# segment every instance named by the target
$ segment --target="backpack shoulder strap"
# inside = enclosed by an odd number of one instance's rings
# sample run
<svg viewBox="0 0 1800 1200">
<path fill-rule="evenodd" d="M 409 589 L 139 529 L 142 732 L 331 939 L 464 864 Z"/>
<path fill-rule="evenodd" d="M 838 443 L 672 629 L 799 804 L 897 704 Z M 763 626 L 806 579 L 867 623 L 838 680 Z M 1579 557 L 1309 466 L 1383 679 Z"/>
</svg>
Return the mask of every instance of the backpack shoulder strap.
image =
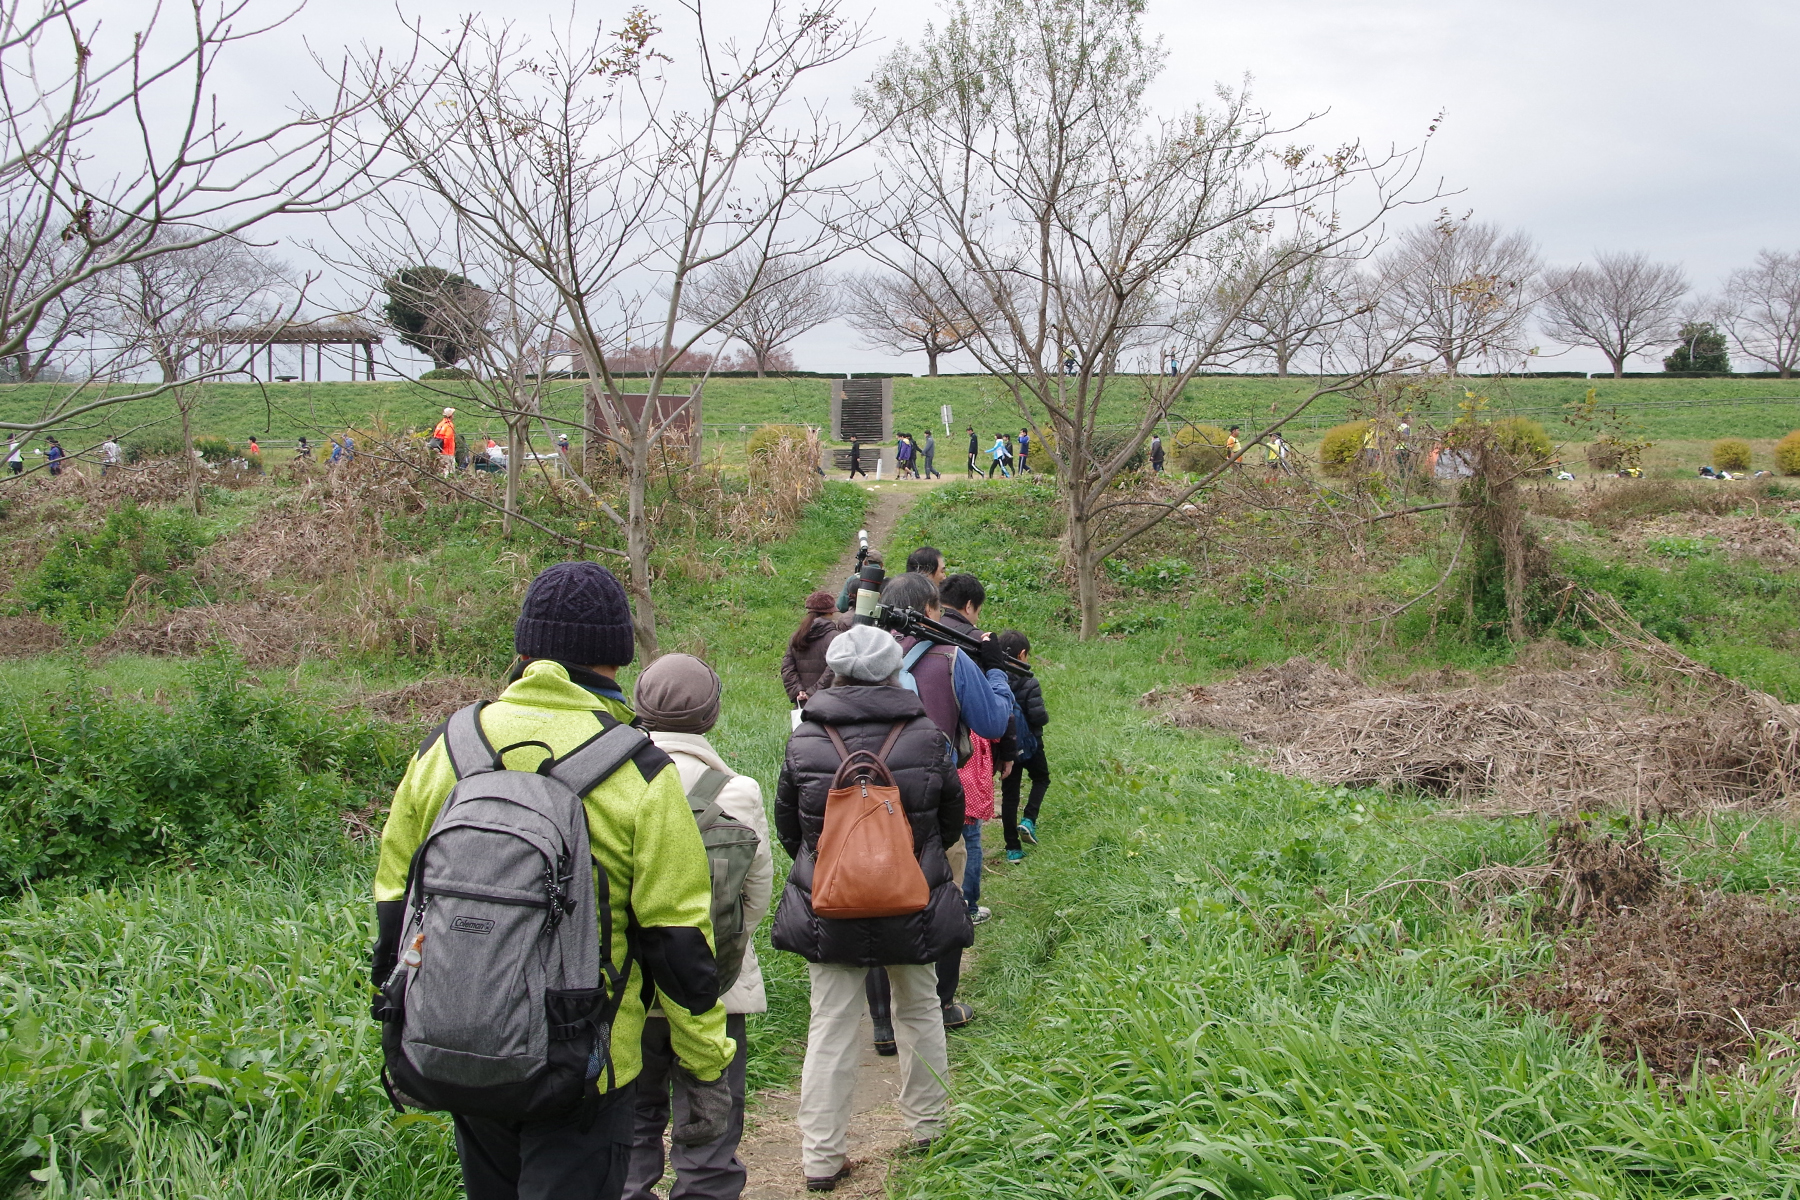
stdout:
<svg viewBox="0 0 1800 1200">
<path fill-rule="evenodd" d="M 724 786 L 731 779 L 727 774 L 716 769 L 707 767 L 687 792 L 688 799 L 696 811 L 701 811 L 715 803 Z"/>
<path fill-rule="evenodd" d="M 602 727 L 601 732 L 557 760 L 546 773 L 581 797 L 609 777 L 650 741 L 648 735 L 635 727 L 617 722 L 597 711 Z"/>
<path fill-rule="evenodd" d="M 918 695 L 918 686 L 912 671 L 914 667 L 936 644 L 920 638 L 904 655 L 898 674 L 901 685 L 914 694 Z"/>
<path fill-rule="evenodd" d="M 459 710 L 449 718 L 444 728 L 444 741 L 455 776 L 459 780 L 478 774 L 502 769 L 500 756 L 486 737 L 480 721 L 480 713 L 487 706 L 488 701 L 478 701 Z"/>
<path fill-rule="evenodd" d="M 890 752 L 908 723 L 906 720 L 898 720 L 891 727 L 886 738 L 876 755 L 879 761 L 885 765 Z"/>
</svg>

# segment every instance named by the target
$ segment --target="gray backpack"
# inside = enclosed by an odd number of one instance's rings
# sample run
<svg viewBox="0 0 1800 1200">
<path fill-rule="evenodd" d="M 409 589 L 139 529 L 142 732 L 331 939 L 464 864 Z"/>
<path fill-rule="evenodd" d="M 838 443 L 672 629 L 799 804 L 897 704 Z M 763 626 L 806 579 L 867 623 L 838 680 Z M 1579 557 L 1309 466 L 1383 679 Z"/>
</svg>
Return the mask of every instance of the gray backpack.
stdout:
<svg viewBox="0 0 1800 1200">
<path fill-rule="evenodd" d="M 612 963 L 612 925 L 605 873 L 593 867 L 583 797 L 649 743 L 645 733 L 600 714 L 600 733 L 560 759 L 547 760 L 537 773 L 507 770 L 480 727 L 481 702 L 458 711 L 445 726 L 445 744 L 458 781 L 411 861 L 405 897 L 407 914 L 398 963 L 382 990 L 384 1084 L 397 1108 L 401 1105 L 516 1122 L 561 1115 L 596 1097 L 602 1068 L 612 1089 L 611 1030 L 627 979 Z"/>
<path fill-rule="evenodd" d="M 719 996 L 730 990 L 740 974 L 745 950 L 753 932 L 745 925 L 743 892 L 760 844 L 756 830 L 724 813 L 715 801 L 730 776 L 708 767 L 686 794 L 708 856 L 712 889 L 711 910 Z"/>
</svg>

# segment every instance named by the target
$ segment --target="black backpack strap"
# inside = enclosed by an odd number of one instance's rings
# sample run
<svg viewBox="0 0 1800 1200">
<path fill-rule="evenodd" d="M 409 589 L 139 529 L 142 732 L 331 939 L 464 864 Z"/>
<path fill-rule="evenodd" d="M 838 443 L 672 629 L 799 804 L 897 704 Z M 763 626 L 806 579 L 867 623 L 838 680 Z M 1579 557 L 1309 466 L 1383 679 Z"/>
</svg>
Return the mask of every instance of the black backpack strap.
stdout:
<svg viewBox="0 0 1800 1200">
<path fill-rule="evenodd" d="M 449 718 L 444 727 L 444 741 L 455 776 L 459 780 L 472 775 L 502 769 L 500 757 L 487 738 L 481 726 L 480 713 L 487 706 L 488 701 L 478 701 L 459 710 Z"/>
<path fill-rule="evenodd" d="M 597 785 L 609 777 L 649 742 L 649 736 L 641 730 L 615 721 L 603 714 L 597 713 L 603 729 L 597 735 L 557 760 L 546 773 L 579 796 L 584 796 Z"/>
</svg>

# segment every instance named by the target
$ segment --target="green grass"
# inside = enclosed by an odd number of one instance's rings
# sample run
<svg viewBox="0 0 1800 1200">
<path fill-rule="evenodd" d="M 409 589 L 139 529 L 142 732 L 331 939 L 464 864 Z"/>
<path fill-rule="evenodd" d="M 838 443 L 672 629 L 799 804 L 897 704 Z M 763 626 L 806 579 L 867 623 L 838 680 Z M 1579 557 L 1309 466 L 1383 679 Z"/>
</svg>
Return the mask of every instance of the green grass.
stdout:
<svg viewBox="0 0 1800 1200">
<path fill-rule="evenodd" d="M 1305 784 L 1260 770 L 1229 742 L 1155 725 L 1135 701 L 1147 689 L 1210 681 L 1242 662 L 1279 660 L 1310 636 L 1195 595 L 1178 601 L 1120 600 L 1106 615 L 1121 634 L 1084 645 L 1069 636 L 1067 598 L 1036 575 L 1053 521 L 1044 496 L 948 488 L 919 503 L 897 539 L 958 545 L 957 561 L 984 573 L 1020 563 L 1019 576 L 992 592 L 983 625 L 1026 627 L 1053 718 L 1045 741 L 1056 780 L 1024 867 L 992 867 L 983 891 L 997 918 L 980 929 L 970 996 L 983 1020 L 962 1036 L 956 1123 L 932 1155 L 905 1175 L 897 1194 L 920 1197 L 1260 1197 L 1776 1196 L 1800 1193 L 1800 1170 L 1782 1148 L 1789 1133 L 1786 1066 L 1760 1065 L 1747 1080 L 1676 1096 L 1601 1059 L 1594 1047 L 1499 1002 L 1494 985 L 1543 961 L 1545 947 L 1516 929 L 1488 935 L 1428 885 L 1377 890 L 1398 879 L 1445 879 L 1488 862 L 1532 861 L 1541 851 L 1541 829 L 1532 821 L 1443 821 L 1417 801 Z M 1690 874 L 1745 888 L 1800 885 L 1793 832 L 1735 815 L 1700 841 L 1678 825 L 1657 830 L 1658 845 Z M 1411 663 L 1431 666 L 1438 650 L 1419 645 Z"/>
<path fill-rule="evenodd" d="M 1559 441 L 1581 436 L 1561 418 L 1592 387 L 1603 406 L 1619 406 L 1651 439 L 1776 438 L 1800 426 L 1800 380 L 1696 379 L 1585 380 L 1526 379 L 1466 380 L 1466 387 L 1489 398 L 1491 413 L 1525 413 L 1544 423 Z M 404 383 L 209 384 L 196 416 L 196 430 L 241 444 L 250 434 L 280 440 L 384 422 L 393 431 L 429 429 L 446 403 L 462 408 L 458 426 L 464 433 L 498 432 L 498 421 L 483 421 L 472 405 L 457 403 L 453 385 Z M 939 434 L 940 462 L 954 461 L 969 423 L 987 440 L 996 430 L 1016 430 L 1021 420 L 1010 395 L 989 377 L 961 376 L 895 380 L 894 428 Z M 764 423 L 830 423 L 828 379 L 721 379 L 707 385 L 702 419 L 733 446 L 749 429 Z M 1257 429 L 1274 407 L 1284 412 L 1312 386 L 1305 378 L 1240 377 L 1195 379 L 1175 409 L 1180 418 Z M 31 419 L 64 392 L 54 384 L 0 385 L 0 419 Z M 173 417 L 172 399 L 139 402 L 98 416 L 98 432 Z M 1301 437 L 1345 419 L 1350 401 L 1328 396 L 1301 419 L 1295 432 Z M 545 411 L 552 419 L 574 419 L 580 402 L 580 385 L 571 383 L 552 390 Z M 1136 408 L 1133 380 L 1118 382 L 1116 422 L 1128 422 Z M 954 432 L 944 435 L 938 408 L 952 406 Z"/>
</svg>

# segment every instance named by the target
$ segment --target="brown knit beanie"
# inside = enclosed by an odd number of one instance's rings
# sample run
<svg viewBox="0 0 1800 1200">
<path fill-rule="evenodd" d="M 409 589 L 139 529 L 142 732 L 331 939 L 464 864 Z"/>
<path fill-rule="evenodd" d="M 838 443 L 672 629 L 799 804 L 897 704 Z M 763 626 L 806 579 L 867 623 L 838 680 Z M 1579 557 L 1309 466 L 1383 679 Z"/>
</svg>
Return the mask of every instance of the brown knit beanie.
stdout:
<svg viewBox="0 0 1800 1200">
<path fill-rule="evenodd" d="M 703 734 L 714 726 L 720 713 L 721 683 L 715 672 L 699 658 L 687 654 L 675 653 L 661 656 L 639 673 L 634 690 L 634 705 L 642 728 L 652 732 Z"/>
</svg>

